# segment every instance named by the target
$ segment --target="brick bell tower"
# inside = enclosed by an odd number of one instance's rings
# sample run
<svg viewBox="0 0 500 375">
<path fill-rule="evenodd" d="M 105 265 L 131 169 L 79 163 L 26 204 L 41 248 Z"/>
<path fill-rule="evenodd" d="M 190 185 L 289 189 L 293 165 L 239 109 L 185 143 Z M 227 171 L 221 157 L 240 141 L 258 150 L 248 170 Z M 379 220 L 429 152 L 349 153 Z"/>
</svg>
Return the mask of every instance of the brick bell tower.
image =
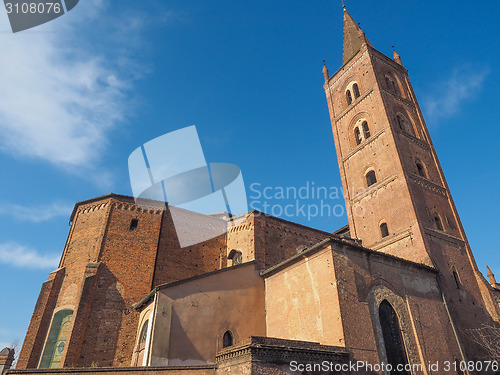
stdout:
<svg viewBox="0 0 500 375">
<path fill-rule="evenodd" d="M 449 308 L 465 358 L 477 359 L 483 356 L 482 350 L 470 342 L 468 331 L 499 318 L 500 308 L 492 297 L 492 288 L 478 270 L 450 192 L 408 76 L 408 71 L 403 67 L 400 56 L 395 52 L 392 60 L 373 48 L 362 30 L 344 7 L 343 46 L 343 65 L 331 78 L 325 65 L 323 69 L 326 94 L 345 198 L 351 237 L 360 239 L 365 247 L 437 268 L 445 302 Z"/>
</svg>

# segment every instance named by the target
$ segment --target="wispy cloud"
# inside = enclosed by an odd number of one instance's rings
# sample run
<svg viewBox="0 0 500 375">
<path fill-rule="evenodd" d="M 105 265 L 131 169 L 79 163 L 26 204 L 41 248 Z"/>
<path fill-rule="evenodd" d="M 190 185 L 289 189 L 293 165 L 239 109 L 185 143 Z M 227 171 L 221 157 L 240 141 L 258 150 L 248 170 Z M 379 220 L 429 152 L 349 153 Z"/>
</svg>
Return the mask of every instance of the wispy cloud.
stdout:
<svg viewBox="0 0 500 375">
<path fill-rule="evenodd" d="M 123 121 L 127 108 L 126 95 L 135 76 L 129 74 L 119 60 L 106 51 L 105 43 L 100 45 L 101 49 L 93 48 L 92 42 L 84 37 L 85 29 L 81 26 L 83 17 L 89 23 L 100 14 L 101 20 L 93 20 L 101 24 L 106 5 L 101 0 L 91 0 L 81 3 L 71 12 L 57 20 L 27 32 L 12 34 L 6 32 L 0 33 L 0 43 L 2 50 L 0 57 L 0 118 L 0 150 L 13 156 L 41 159 L 61 167 L 89 166 L 100 159 L 108 144 L 110 131 Z M 0 30 L 10 30 L 7 17 L 4 11 L 0 16 Z M 127 33 L 122 36 L 121 44 L 126 43 Z M 116 48 L 117 41 L 113 40 L 111 49 Z M 57 21 L 58 29 L 53 28 Z"/>
<path fill-rule="evenodd" d="M 436 82 L 433 92 L 423 100 L 423 108 L 427 118 L 436 119 L 450 117 L 458 113 L 462 104 L 469 99 L 475 96 L 482 89 L 484 81 L 489 73 L 489 69 L 485 67 L 462 66 L 453 70 L 448 78 L 440 82 Z"/>
<path fill-rule="evenodd" d="M 73 207 L 72 205 L 61 203 L 53 203 L 45 205 L 31 206 L 25 206 L 9 203 L 0 203 L 0 215 L 9 216 L 17 220 L 37 223 L 47 221 L 57 217 L 65 217 L 69 218 Z"/>
<path fill-rule="evenodd" d="M 60 259 L 60 255 L 52 254 L 42 254 L 31 248 L 11 242 L 8 243 L 0 244 L 0 263 L 1 263 L 21 268 L 42 269 L 52 269 L 56 268 Z"/>
</svg>

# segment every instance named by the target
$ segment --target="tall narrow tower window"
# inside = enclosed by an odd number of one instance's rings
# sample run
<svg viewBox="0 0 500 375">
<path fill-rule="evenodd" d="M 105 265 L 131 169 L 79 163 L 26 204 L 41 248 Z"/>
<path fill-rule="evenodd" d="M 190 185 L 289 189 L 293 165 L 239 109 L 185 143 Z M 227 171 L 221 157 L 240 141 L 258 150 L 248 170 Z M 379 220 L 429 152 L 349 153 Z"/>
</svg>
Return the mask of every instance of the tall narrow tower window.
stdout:
<svg viewBox="0 0 500 375">
<path fill-rule="evenodd" d="M 370 171 L 366 174 L 366 182 L 368 187 L 376 183 L 377 181 L 376 176 L 374 170 Z"/>
<path fill-rule="evenodd" d="M 410 374 L 408 371 L 404 370 L 405 365 L 408 363 L 407 354 L 405 348 L 399 320 L 397 315 L 393 308 L 387 300 L 383 300 L 379 307 L 379 318 L 382 330 L 383 339 L 388 363 L 391 364 L 393 369 L 399 368 L 403 368 L 401 371 L 391 371 L 391 374 Z"/>
<path fill-rule="evenodd" d="M 388 89 L 392 89 L 390 88 L 392 87 L 390 78 L 387 76 L 385 76 L 386 85 Z"/>
<path fill-rule="evenodd" d="M 403 130 L 404 130 L 404 121 L 400 115 L 399 114 L 396 116 L 397 122 L 398 124 L 400 129 Z"/>
<path fill-rule="evenodd" d="M 352 88 L 353 88 L 354 97 L 357 98 L 360 96 L 359 88 L 357 83 L 354 83 Z"/>
<path fill-rule="evenodd" d="M 225 332 L 223 336 L 223 348 L 225 348 L 233 345 L 234 342 L 232 333 L 229 330 Z"/>
<path fill-rule="evenodd" d="M 426 178 L 427 176 L 425 170 L 423 166 L 420 162 L 418 162 L 417 160 L 416 165 L 418 172 L 418 174 L 422 177 Z"/>
<path fill-rule="evenodd" d="M 349 106 L 352 102 L 352 96 L 350 90 L 347 90 L 346 93 L 346 97 L 347 103 Z"/>
<path fill-rule="evenodd" d="M 354 129 L 354 133 L 357 146 L 358 145 L 361 143 L 360 132 L 359 127 L 357 127 Z"/>
<path fill-rule="evenodd" d="M 437 229 L 441 231 L 445 231 L 444 230 L 441 219 L 440 218 L 437 214 L 434 216 L 434 220 L 436 228 Z"/>
<path fill-rule="evenodd" d="M 389 232 L 387 223 L 383 223 L 381 224 L 380 225 L 380 230 L 382 238 L 389 236 Z"/>
<path fill-rule="evenodd" d="M 395 82 L 393 80 L 392 83 L 392 87 L 395 94 L 399 95 L 399 89 L 398 91 L 397 86 Z"/>
<path fill-rule="evenodd" d="M 364 136 L 365 140 L 366 139 L 370 137 L 370 132 L 368 124 L 365 120 L 362 125 Z"/>
<path fill-rule="evenodd" d="M 454 268 L 452 272 L 454 277 L 454 278 L 457 288 L 457 289 L 461 289 L 461 284 L 458 274 Z"/>
</svg>

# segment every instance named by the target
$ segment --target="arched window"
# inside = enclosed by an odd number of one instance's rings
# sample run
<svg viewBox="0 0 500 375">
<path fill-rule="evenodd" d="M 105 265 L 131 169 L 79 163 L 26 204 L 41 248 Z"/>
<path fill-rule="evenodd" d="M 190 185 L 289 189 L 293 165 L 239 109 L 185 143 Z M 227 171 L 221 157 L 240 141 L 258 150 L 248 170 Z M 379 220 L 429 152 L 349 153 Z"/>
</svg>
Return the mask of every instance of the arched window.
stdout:
<svg viewBox="0 0 500 375">
<path fill-rule="evenodd" d="M 392 87 L 395 94 L 399 95 L 399 91 L 395 82 L 396 81 L 392 81 Z"/>
<path fill-rule="evenodd" d="M 144 324 L 143 325 L 139 338 L 139 344 L 141 345 L 146 343 L 147 336 L 148 330 L 148 326 L 149 320 L 146 320 Z"/>
<path fill-rule="evenodd" d="M 359 88 L 357 83 L 354 83 L 352 89 L 353 89 L 354 97 L 357 98 L 360 96 Z"/>
<path fill-rule="evenodd" d="M 458 275 L 458 274 L 454 268 L 453 269 L 452 271 L 454 279 L 457 287 L 457 289 L 461 289 L 461 284 L 460 279 Z"/>
<path fill-rule="evenodd" d="M 387 76 L 385 76 L 386 85 L 388 89 L 391 89 L 392 87 L 391 83 L 391 79 Z"/>
<path fill-rule="evenodd" d="M 376 176 L 374 170 L 370 171 L 366 174 L 366 178 L 367 186 L 370 186 L 376 183 L 377 181 Z"/>
<path fill-rule="evenodd" d="M 411 134 L 411 135 L 415 136 L 415 131 L 411 122 L 404 117 L 403 115 L 399 114 L 396 115 L 396 120 L 398 125 L 400 129 L 407 133 Z"/>
<path fill-rule="evenodd" d="M 381 223 L 380 226 L 380 230 L 382 238 L 389 236 L 389 232 L 387 223 Z"/>
<path fill-rule="evenodd" d="M 358 145 L 361 143 L 360 132 L 359 127 L 356 127 L 354 130 L 355 138 L 357 146 Z"/>
<path fill-rule="evenodd" d="M 363 131 L 364 135 L 365 140 L 366 139 L 370 137 L 370 132 L 367 121 L 364 121 L 362 124 Z"/>
<path fill-rule="evenodd" d="M 66 343 L 67 336 L 70 332 L 71 323 L 73 312 L 74 311 L 67 309 L 56 312 L 54 316 L 40 364 L 40 368 L 59 368 Z"/>
<path fill-rule="evenodd" d="M 228 259 L 232 260 L 232 266 L 240 264 L 242 264 L 242 252 L 234 249 L 229 253 L 228 258 Z"/>
<path fill-rule="evenodd" d="M 421 162 L 417 161 L 416 163 L 417 171 L 418 169 L 418 174 L 422 177 L 426 178 L 427 176 L 424 168 Z"/>
<path fill-rule="evenodd" d="M 436 226 L 436 230 L 437 229 L 441 231 L 445 231 L 444 230 L 441 219 L 440 219 L 439 215 L 436 214 L 434 217 L 434 221 Z"/>
<path fill-rule="evenodd" d="M 232 334 L 229 330 L 225 332 L 223 336 L 223 348 L 225 348 L 233 345 L 233 336 Z"/>
<path fill-rule="evenodd" d="M 396 118 L 400 129 L 403 130 L 404 130 L 404 121 L 402 117 L 398 114 L 397 114 Z"/>
<path fill-rule="evenodd" d="M 408 361 L 407 355 L 400 326 L 399 320 L 396 313 L 393 308 L 387 300 L 383 300 L 379 307 L 379 318 L 382 330 L 383 339 L 388 363 L 392 365 L 393 370 L 390 374 L 398 374 L 411 375 L 408 371 L 404 370 L 405 365 L 407 365 Z M 400 371 L 396 371 L 399 365 L 404 368 Z"/>
<path fill-rule="evenodd" d="M 136 355 L 135 366 L 142 366 L 144 361 L 144 357 L 146 344 L 149 325 L 149 319 L 147 319 L 143 324 L 139 336 L 138 344 L 136 348 Z"/>
<path fill-rule="evenodd" d="M 347 90 L 346 93 L 346 97 L 347 103 L 349 106 L 352 102 L 352 96 L 350 90 Z"/>
</svg>

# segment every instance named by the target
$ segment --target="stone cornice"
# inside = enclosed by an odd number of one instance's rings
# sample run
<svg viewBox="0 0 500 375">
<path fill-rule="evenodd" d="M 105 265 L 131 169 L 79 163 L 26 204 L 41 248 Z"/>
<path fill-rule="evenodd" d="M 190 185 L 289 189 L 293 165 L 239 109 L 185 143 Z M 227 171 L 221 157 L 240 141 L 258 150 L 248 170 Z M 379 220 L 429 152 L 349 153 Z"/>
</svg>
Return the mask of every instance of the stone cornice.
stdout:
<svg viewBox="0 0 500 375">
<path fill-rule="evenodd" d="M 353 203 L 357 203 L 358 202 L 367 196 L 372 195 L 370 194 L 376 193 L 377 190 L 384 187 L 397 178 L 397 174 L 393 174 L 385 179 L 372 185 L 363 192 L 357 195 L 351 199 L 352 204 Z"/>
<path fill-rule="evenodd" d="M 427 151 L 430 151 L 431 149 L 430 145 L 427 142 L 420 139 L 406 132 L 400 130 L 396 128 L 395 131 L 395 132 L 404 136 L 407 138 L 412 142 L 416 144 L 423 149 Z"/>
<path fill-rule="evenodd" d="M 461 248 L 465 246 L 465 242 L 460 238 L 456 237 L 445 232 L 436 230 L 432 228 L 424 228 L 424 232 L 428 235 L 454 244 Z"/>
<path fill-rule="evenodd" d="M 425 178 L 411 172 L 408 172 L 408 175 L 412 181 L 425 188 L 435 193 L 446 197 L 448 196 L 447 191 L 447 189 Z"/>
<path fill-rule="evenodd" d="M 335 122 L 337 122 L 348 113 L 358 105 L 362 101 L 373 93 L 373 89 L 369 89 L 371 90 L 366 91 L 356 99 L 346 108 L 338 115 L 335 118 Z"/>
<path fill-rule="evenodd" d="M 385 131 L 384 127 L 369 137 L 368 139 L 363 141 L 343 157 L 342 161 L 344 162 L 346 161 L 359 151 L 379 137 L 379 136 L 385 132 Z"/>
<path fill-rule="evenodd" d="M 387 236 L 383 240 L 379 241 L 368 247 L 373 250 L 378 250 L 386 246 L 390 245 L 403 239 L 411 236 L 413 232 L 412 232 L 411 228 L 406 230 L 405 230 L 395 234 Z"/>
<path fill-rule="evenodd" d="M 249 360 L 250 358 L 253 360 L 257 359 L 267 361 L 285 361 L 289 362 L 293 360 L 298 361 L 321 361 L 325 360 L 343 362 L 348 361 L 350 357 L 349 353 L 343 350 L 343 348 L 327 346 L 315 343 L 259 337 L 254 337 L 240 344 L 226 348 L 216 354 L 216 363 L 244 359 Z"/>
</svg>

